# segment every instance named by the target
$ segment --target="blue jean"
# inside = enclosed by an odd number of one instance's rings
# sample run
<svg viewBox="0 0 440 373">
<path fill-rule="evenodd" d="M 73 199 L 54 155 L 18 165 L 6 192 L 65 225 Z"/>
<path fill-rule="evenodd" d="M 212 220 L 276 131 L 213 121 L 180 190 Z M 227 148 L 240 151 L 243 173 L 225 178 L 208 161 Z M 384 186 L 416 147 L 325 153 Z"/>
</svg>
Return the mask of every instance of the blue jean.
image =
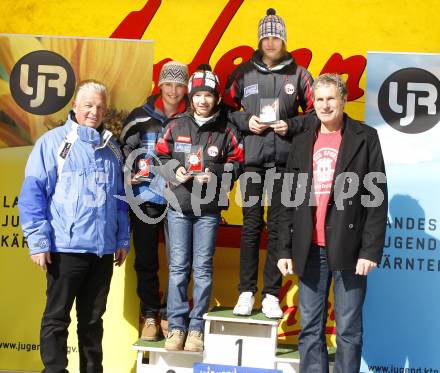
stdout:
<svg viewBox="0 0 440 373">
<path fill-rule="evenodd" d="M 220 213 L 206 213 L 201 216 L 196 216 L 192 214 L 182 214 L 169 208 L 167 217 L 168 221 L 170 250 L 169 261 L 169 279 L 167 305 L 167 310 L 169 330 L 178 329 L 183 331 L 192 330 L 203 331 L 204 325 L 203 314 L 207 312 L 209 307 L 212 289 L 212 271 L 217 229 L 220 221 Z M 191 313 L 188 298 L 188 284 L 191 267 L 191 260 L 193 272 L 193 306 Z"/>
<path fill-rule="evenodd" d="M 336 323 L 336 337 L 337 349 L 335 361 L 334 373 L 358 373 L 360 368 L 362 348 L 362 309 L 366 292 L 367 276 L 354 275 L 354 271 L 330 271 L 328 267 L 326 249 L 312 244 L 310 250 L 303 276 L 299 280 L 299 304 L 301 316 L 301 332 L 299 336 L 300 372 L 307 373 L 329 373 L 329 368 L 325 332 L 328 310 L 328 297 L 332 276 L 334 284 L 334 307 Z"/>
</svg>

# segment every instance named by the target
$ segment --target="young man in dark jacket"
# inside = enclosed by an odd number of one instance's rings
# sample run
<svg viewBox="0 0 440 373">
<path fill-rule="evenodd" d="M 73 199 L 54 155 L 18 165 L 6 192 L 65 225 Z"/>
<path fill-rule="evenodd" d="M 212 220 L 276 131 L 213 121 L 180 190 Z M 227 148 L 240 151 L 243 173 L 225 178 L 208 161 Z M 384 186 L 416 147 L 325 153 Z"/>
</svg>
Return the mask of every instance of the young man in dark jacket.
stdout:
<svg viewBox="0 0 440 373">
<path fill-rule="evenodd" d="M 239 286 L 240 296 L 234 310 L 236 315 L 247 315 L 251 313 L 257 288 L 260 236 L 265 223 L 263 218 L 265 201 L 264 193 L 267 197 L 268 209 L 267 215 L 268 239 L 267 253 L 263 281 L 263 311 L 266 316 L 272 318 L 281 318 L 283 314 L 279 306 L 278 295 L 281 284 L 281 276 L 277 270 L 275 252 L 277 241 L 281 191 L 284 171 L 294 126 L 289 119 L 299 115 L 299 107 L 307 113 L 313 110 L 311 86 L 314 80 L 305 68 L 297 65 L 286 49 L 286 29 L 283 19 L 275 14 L 275 10 L 269 9 L 266 16 L 261 19 L 258 30 L 259 47 L 250 60 L 239 66 L 230 76 L 226 87 L 225 102 L 235 110 L 244 109 L 232 113 L 233 120 L 244 136 L 245 158 L 244 170 L 248 176 L 240 178 L 243 201 L 243 227 L 240 252 L 240 282 Z M 265 111 L 268 107 L 260 99 L 264 99 L 273 104 L 269 108 L 272 115 L 267 116 Z M 246 201 L 259 199 L 250 206 Z"/>
<path fill-rule="evenodd" d="M 162 225 L 161 221 L 165 214 L 166 202 L 162 194 L 164 181 L 149 171 L 150 165 L 155 165 L 155 146 L 162 133 L 165 126 L 170 119 L 184 112 L 187 107 L 187 96 L 188 70 L 186 65 L 176 61 L 171 61 L 163 65 L 159 78 L 160 94 L 149 97 L 144 105 L 134 109 L 126 119 L 120 138 L 124 156 L 134 158 L 130 183 L 133 189 L 134 196 L 141 198 L 143 202 L 139 207 L 137 213 L 131 209 L 130 213 L 135 253 L 135 268 L 137 276 L 137 293 L 141 302 L 141 313 L 145 320 L 141 333 L 141 338 L 145 340 L 157 340 L 159 336 L 158 316 L 161 308 L 158 271 L 159 267 L 158 247 L 159 239 L 159 231 Z M 164 219 L 165 244 L 168 248 L 168 238 L 166 220 Z M 166 329 L 166 322 L 161 321 L 162 328 Z M 137 154 L 133 157 L 133 150 Z"/>
</svg>

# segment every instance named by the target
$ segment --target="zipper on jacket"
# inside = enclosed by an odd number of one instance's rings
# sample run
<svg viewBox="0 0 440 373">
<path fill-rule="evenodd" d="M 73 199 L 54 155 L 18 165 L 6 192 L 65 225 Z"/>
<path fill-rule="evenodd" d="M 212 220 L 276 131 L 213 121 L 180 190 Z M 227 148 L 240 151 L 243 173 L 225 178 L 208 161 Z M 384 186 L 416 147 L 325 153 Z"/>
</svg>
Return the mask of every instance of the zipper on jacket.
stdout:
<svg viewBox="0 0 440 373">
<path fill-rule="evenodd" d="M 276 135 L 274 131 L 273 135 L 274 137 L 273 146 L 274 150 L 273 151 L 273 161 L 275 165 L 276 168 L 277 164 L 277 160 L 276 143 Z M 276 78 L 275 74 L 272 73 L 273 79 L 273 96 L 275 99 L 276 89 Z M 279 116 L 279 99 L 278 97 L 278 118 Z"/>
</svg>

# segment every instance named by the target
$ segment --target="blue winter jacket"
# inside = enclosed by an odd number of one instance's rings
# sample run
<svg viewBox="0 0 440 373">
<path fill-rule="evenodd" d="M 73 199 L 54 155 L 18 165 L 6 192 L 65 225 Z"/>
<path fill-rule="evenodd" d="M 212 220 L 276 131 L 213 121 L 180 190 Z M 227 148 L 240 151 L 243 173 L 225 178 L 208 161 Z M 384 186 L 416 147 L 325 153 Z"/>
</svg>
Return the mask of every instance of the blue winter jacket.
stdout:
<svg viewBox="0 0 440 373">
<path fill-rule="evenodd" d="M 38 139 L 29 157 L 25 171 L 25 178 L 19 198 L 20 221 L 32 255 L 43 252 L 92 253 L 101 256 L 105 254 L 113 254 L 117 248 L 129 249 L 129 234 L 128 205 L 114 196 L 124 194 L 123 179 L 122 175 L 123 157 L 116 143 L 103 135 L 111 133 L 105 131 L 101 133 L 92 128 L 79 125 L 74 121 L 72 112 L 66 123 L 61 127 L 51 130 Z"/>
</svg>

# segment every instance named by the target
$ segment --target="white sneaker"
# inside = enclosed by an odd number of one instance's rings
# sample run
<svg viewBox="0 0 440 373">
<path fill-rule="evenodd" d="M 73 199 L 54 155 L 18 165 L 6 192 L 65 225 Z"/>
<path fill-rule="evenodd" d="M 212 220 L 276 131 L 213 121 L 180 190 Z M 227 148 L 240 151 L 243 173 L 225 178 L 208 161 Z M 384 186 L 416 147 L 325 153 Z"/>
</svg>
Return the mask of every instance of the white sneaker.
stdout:
<svg viewBox="0 0 440 373">
<path fill-rule="evenodd" d="M 282 318 L 283 316 L 283 312 L 280 307 L 279 304 L 279 299 L 276 297 L 270 294 L 266 294 L 262 302 L 262 312 L 264 313 L 267 318 L 278 319 Z"/>
<path fill-rule="evenodd" d="M 239 297 L 237 302 L 233 310 L 233 314 L 238 315 L 244 316 L 248 316 L 251 314 L 255 300 L 255 299 L 252 292 L 242 292 Z"/>
</svg>

